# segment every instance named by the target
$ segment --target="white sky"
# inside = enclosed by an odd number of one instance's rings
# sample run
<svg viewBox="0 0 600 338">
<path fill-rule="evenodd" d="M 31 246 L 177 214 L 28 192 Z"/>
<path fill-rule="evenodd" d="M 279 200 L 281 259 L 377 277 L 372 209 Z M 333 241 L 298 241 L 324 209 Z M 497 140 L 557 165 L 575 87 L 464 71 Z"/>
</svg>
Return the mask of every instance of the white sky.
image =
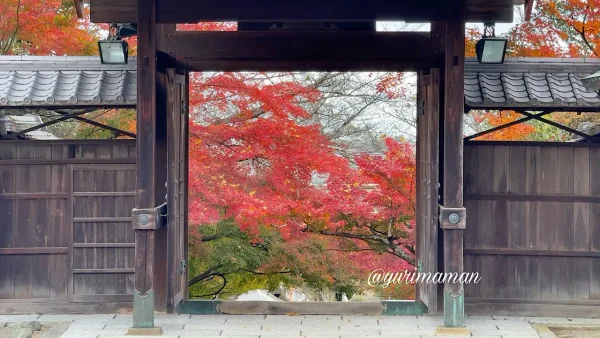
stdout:
<svg viewBox="0 0 600 338">
<path fill-rule="evenodd" d="M 412 23 L 408 24 L 404 22 L 385 22 L 377 22 L 377 31 L 430 31 L 430 23 Z M 509 29 L 515 25 L 515 22 L 511 23 L 496 23 L 496 34 L 501 34 L 506 33 Z M 518 21 L 521 14 L 523 10 L 523 6 L 514 6 L 514 21 Z M 470 23 L 466 26 L 470 28 L 474 27 L 477 28 L 483 33 L 483 23 L 474 24 Z"/>
</svg>

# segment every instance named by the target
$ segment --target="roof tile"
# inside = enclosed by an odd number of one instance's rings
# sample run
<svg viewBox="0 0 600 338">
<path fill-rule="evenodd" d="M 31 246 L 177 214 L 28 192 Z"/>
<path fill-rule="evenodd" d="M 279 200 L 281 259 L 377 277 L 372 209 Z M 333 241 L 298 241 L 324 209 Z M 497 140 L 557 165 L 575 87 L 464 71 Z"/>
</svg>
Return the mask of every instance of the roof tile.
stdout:
<svg viewBox="0 0 600 338">
<path fill-rule="evenodd" d="M 112 105 L 123 106 L 136 106 L 136 71 L 135 58 L 133 58 L 134 64 L 114 66 L 101 64 L 98 57 L 44 57 L 22 56 L 20 57 L 0 57 L 0 106 L 29 106 L 33 105 L 54 106 L 108 106 Z"/>
<path fill-rule="evenodd" d="M 521 58 L 507 58 L 503 65 L 481 65 L 471 58 L 467 58 L 465 66 L 465 104 L 472 109 L 478 108 L 485 109 L 507 109 L 523 107 L 531 110 L 552 108 L 558 110 L 595 111 L 600 109 L 600 95 L 596 92 L 587 92 L 580 79 L 600 69 L 600 59 L 540 58 Z M 479 93 L 476 88 L 482 88 Z"/>
</svg>

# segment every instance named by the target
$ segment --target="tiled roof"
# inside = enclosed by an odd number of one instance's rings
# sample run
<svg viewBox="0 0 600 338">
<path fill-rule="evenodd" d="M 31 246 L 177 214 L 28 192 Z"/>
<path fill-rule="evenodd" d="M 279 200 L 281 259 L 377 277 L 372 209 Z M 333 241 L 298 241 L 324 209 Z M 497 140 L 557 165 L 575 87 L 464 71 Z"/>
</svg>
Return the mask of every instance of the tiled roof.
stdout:
<svg viewBox="0 0 600 338">
<path fill-rule="evenodd" d="M 42 57 L 20 56 L 0 56 L 0 107 L 37 106 L 65 106 L 72 107 L 95 106 L 136 106 L 136 58 L 131 56 L 128 65 L 102 65 L 98 57 Z M 595 92 L 587 92 L 581 82 L 582 78 L 600 70 L 600 59 L 548 58 L 507 58 L 503 65 L 479 65 L 475 59 L 468 58 L 465 65 L 465 105 L 470 109 L 566 109 L 574 111 L 593 111 L 600 110 L 600 96 Z"/>
<path fill-rule="evenodd" d="M 136 65 L 135 58 L 130 57 L 130 63 L 126 65 L 102 65 L 98 57 L 42 57 L 20 56 L 0 56 L 0 107 L 24 107 L 39 106 L 50 107 L 57 106 L 80 107 L 102 106 L 106 107 L 115 106 L 136 106 Z"/>
<path fill-rule="evenodd" d="M 548 58 L 507 58 L 503 65 L 479 65 L 475 59 L 467 59 L 465 66 L 465 105 L 471 109 L 500 109 L 521 108 L 530 110 L 541 109 L 550 109 L 580 111 L 593 111 L 600 110 L 600 95 L 596 92 L 587 92 L 581 82 L 582 78 L 600 70 L 600 59 Z"/>
<path fill-rule="evenodd" d="M 7 116 L 9 115 L 0 116 L 0 136 L 8 135 L 20 132 L 42 124 L 43 122 L 40 116 L 36 115 L 28 114 L 23 116 Z M 49 140 L 60 139 L 48 131 L 46 127 L 44 127 L 37 130 L 27 132 L 19 137 L 20 139 L 41 140 Z"/>
</svg>

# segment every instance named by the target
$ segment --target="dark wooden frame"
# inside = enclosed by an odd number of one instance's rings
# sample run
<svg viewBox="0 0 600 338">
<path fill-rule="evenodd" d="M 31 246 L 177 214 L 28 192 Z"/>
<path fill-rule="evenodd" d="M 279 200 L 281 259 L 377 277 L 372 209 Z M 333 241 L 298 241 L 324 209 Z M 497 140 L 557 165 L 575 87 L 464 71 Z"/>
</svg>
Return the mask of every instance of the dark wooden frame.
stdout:
<svg viewBox="0 0 600 338">
<path fill-rule="evenodd" d="M 464 25 L 464 16 L 458 16 L 456 30 L 448 30 L 455 33 L 455 40 L 449 40 L 445 24 L 441 35 L 433 39 L 431 33 L 296 33 L 284 32 L 278 33 L 230 32 L 173 32 L 175 45 L 170 51 L 157 49 L 158 61 L 157 68 L 163 71 L 175 65 L 178 72 L 201 71 L 239 71 L 243 70 L 274 71 L 290 70 L 337 71 L 375 70 L 400 71 L 427 69 L 436 63 L 435 59 L 447 54 L 446 48 L 453 47 L 453 42 L 446 41 L 462 41 L 465 34 L 457 30 Z M 441 65 L 440 90 L 430 93 L 439 96 L 439 104 L 433 106 L 433 110 L 445 111 L 443 102 L 452 102 L 458 114 L 453 117 L 462 119 L 462 78 L 463 67 L 459 66 L 450 76 L 444 69 L 454 69 L 454 53 L 450 61 Z M 353 37 L 364 44 L 371 43 L 375 53 L 340 54 L 338 50 L 344 50 Z M 437 123 L 432 122 L 431 129 L 427 131 L 432 139 L 430 151 L 437 156 L 438 148 L 438 130 Z M 447 148 L 446 153 L 462 152 L 462 136 L 454 145 Z M 447 98 L 443 98 L 441 84 L 449 81 L 453 83 L 446 91 Z M 399 53 L 393 49 L 414 48 L 421 45 L 421 50 Z M 463 312 L 459 312 L 452 316 L 459 321 L 451 325 L 459 326 L 462 321 Z M 437 200 L 432 200 L 431 213 L 437 215 Z M 432 174 L 437 176 L 437 159 L 432 162 Z M 454 181 L 455 189 L 462 190 L 462 181 Z M 436 292 L 429 290 L 433 304 L 437 298 Z M 457 269 L 462 269 L 462 261 L 454 262 Z M 430 313 L 436 313 L 438 306 L 430 306 Z M 146 64 L 145 57 L 140 56 L 140 64 Z M 433 225 L 437 224 L 437 216 L 432 216 Z M 439 54 L 433 53 L 434 48 L 441 48 Z M 450 130 L 445 134 L 452 135 L 457 131 Z M 437 183 L 431 189 L 437 193 Z M 462 125 L 462 120 L 458 120 L 455 125 Z M 328 52 L 337 57 L 327 57 Z M 390 57 L 384 54 L 389 52 L 393 55 Z M 453 175 L 457 172 L 453 171 L 446 175 Z M 454 97 L 460 99 L 456 103 Z M 177 59 L 171 56 L 183 57 Z"/>
<path fill-rule="evenodd" d="M 176 72 L 186 74 L 192 71 L 238 71 L 242 70 L 267 71 L 298 70 L 354 71 L 358 70 L 383 71 L 402 71 L 423 69 L 431 66 L 431 35 L 427 32 L 399 33 L 349 32 L 277 32 L 181 32 L 170 30 L 168 34 L 160 33 L 169 25 L 156 25 L 157 33 L 155 38 L 157 58 L 157 78 L 160 90 L 156 92 L 156 102 L 164 100 L 164 91 L 171 91 L 173 86 L 161 78 L 172 67 L 176 67 Z M 370 51 L 349 53 L 348 47 L 354 42 L 372 47 Z M 171 311 L 175 305 L 170 297 L 176 293 L 169 289 L 166 301 L 167 310 Z M 147 59 L 141 52 L 138 61 L 138 68 L 148 64 Z M 161 116 L 164 107 L 141 108 L 151 109 L 156 116 Z M 138 126 L 138 133 L 142 132 L 143 128 L 153 128 L 151 123 L 146 126 Z M 156 301 L 155 308 L 163 309 L 163 301 Z M 429 145 L 437 151 L 437 141 Z M 173 253 L 169 251 L 166 256 L 170 261 Z M 138 79 L 139 86 L 143 86 L 143 79 Z M 148 139 L 143 141 L 139 138 L 138 142 L 153 142 Z M 437 215 L 437 206 L 431 211 Z M 139 260 L 138 264 L 150 264 Z M 436 128 L 429 133 L 437 134 Z M 163 275 L 169 281 L 170 276 Z M 161 270 L 160 274 L 167 273 Z"/>
</svg>

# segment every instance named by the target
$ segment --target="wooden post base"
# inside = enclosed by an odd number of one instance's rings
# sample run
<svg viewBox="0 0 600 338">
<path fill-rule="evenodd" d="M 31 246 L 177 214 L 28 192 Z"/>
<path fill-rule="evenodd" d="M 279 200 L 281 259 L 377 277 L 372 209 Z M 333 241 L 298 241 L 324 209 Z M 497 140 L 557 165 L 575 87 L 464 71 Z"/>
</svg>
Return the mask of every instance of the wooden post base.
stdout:
<svg viewBox="0 0 600 338">
<path fill-rule="evenodd" d="M 161 328 L 159 327 L 155 327 L 151 328 L 130 328 L 127 333 L 128 336 L 161 336 L 163 332 Z"/>
<path fill-rule="evenodd" d="M 455 328 L 441 327 L 437 327 L 435 335 L 438 336 L 446 336 L 467 337 L 471 337 L 471 333 L 469 329 L 467 328 Z"/>
<path fill-rule="evenodd" d="M 133 328 L 129 330 L 138 329 L 154 329 L 154 291 L 150 290 L 144 295 L 142 295 L 136 290 L 134 294 L 134 303 L 133 324 Z"/>
<path fill-rule="evenodd" d="M 444 291 L 444 326 L 447 328 L 464 328 L 464 290 L 461 290 L 456 293 L 446 289 Z"/>
</svg>

